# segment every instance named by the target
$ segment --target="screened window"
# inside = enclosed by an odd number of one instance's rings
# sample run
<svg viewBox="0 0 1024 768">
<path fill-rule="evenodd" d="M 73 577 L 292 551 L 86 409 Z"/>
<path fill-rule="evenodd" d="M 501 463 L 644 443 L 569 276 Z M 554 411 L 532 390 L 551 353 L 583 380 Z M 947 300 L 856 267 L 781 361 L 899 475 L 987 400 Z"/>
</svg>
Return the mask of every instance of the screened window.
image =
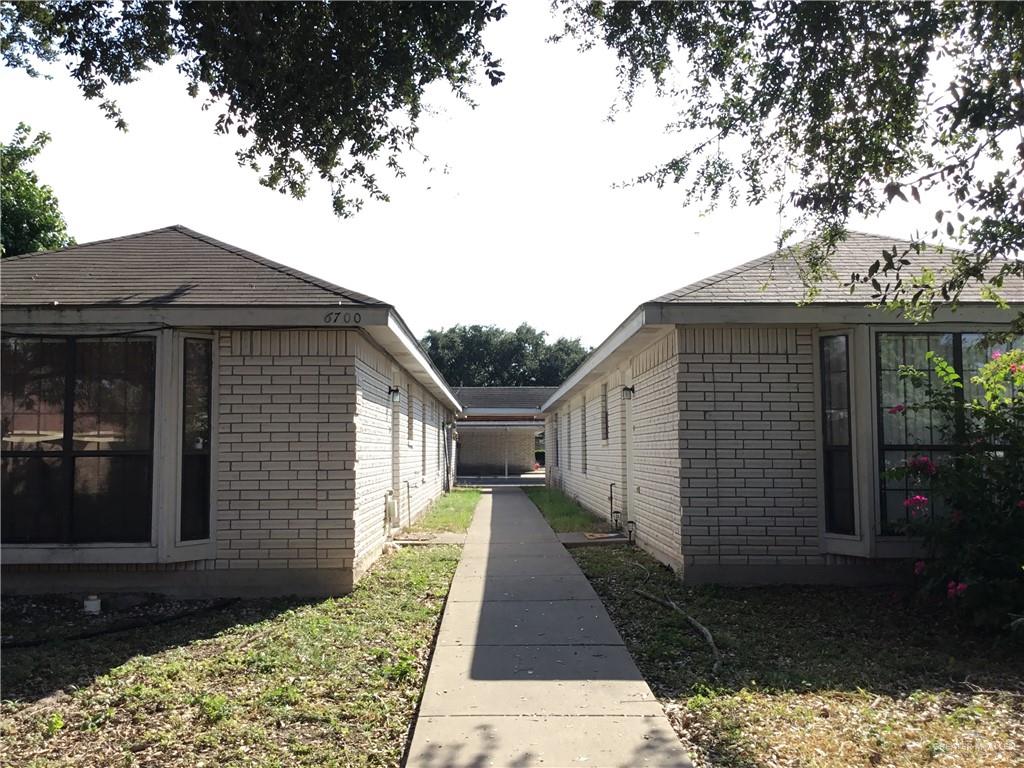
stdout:
<svg viewBox="0 0 1024 768">
<path fill-rule="evenodd" d="M 609 423 L 608 400 L 608 388 L 607 383 L 603 383 L 601 389 L 601 439 L 606 442 L 609 438 Z"/>
<path fill-rule="evenodd" d="M 560 414 L 556 413 L 555 417 L 553 435 L 554 450 L 553 463 L 555 467 L 559 466 L 559 443 L 560 421 Z"/>
<path fill-rule="evenodd" d="M 414 400 L 412 394 L 412 390 L 410 389 L 408 394 L 407 409 L 407 440 L 410 445 L 412 445 L 414 438 Z"/>
<path fill-rule="evenodd" d="M 911 489 L 909 477 L 901 480 L 885 478 L 885 472 L 916 456 L 926 456 L 939 463 L 953 451 L 956 426 L 937 412 L 913 407 L 927 400 L 927 386 L 917 386 L 899 375 L 900 365 L 909 365 L 926 374 L 927 384 L 934 387 L 938 382 L 933 363 L 926 358 L 929 350 L 953 365 L 962 378 L 965 396 L 971 398 L 980 394 L 970 380 L 996 350 L 1006 350 L 1006 345 L 991 345 L 982 333 L 902 333 L 895 332 L 877 334 L 879 447 L 881 478 L 881 533 L 899 533 L 909 514 L 904 503 L 910 495 L 921 494 L 929 498 L 929 514 L 944 514 L 942 500 L 931 494 L 927 479 L 920 480 Z M 1018 337 L 1011 346 L 1019 349 L 1024 343 L 1024 339 Z"/>
<path fill-rule="evenodd" d="M 572 469 L 572 411 L 571 407 L 567 409 L 566 417 L 567 415 L 567 431 L 566 435 L 567 441 L 567 460 L 566 467 L 570 472 Z"/>
<path fill-rule="evenodd" d="M 822 336 L 820 343 L 824 486 L 826 531 L 832 533 L 855 534 L 852 460 L 848 338 L 844 335 Z"/>
<path fill-rule="evenodd" d="M 208 339 L 189 338 L 184 340 L 183 369 L 183 409 L 181 473 L 180 539 L 184 541 L 208 539 L 210 535 L 211 433 L 212 385 L 212 342 Z"/>
<path fill-rule="evenodd" d="M 585 475 L 587 472 L 588 457 L 587 444 L 587 424 L 586 399 L 584 396 L 581 406 L 581 470 Z"/>
<path fill-rule="evenodd" d="M 155 350 L 152 337 L 53 338 L 6 337 L 2 343 L 2 467 L 3 541 L 28 543 L 139 542 L 150 540 Z"/>
</svg>

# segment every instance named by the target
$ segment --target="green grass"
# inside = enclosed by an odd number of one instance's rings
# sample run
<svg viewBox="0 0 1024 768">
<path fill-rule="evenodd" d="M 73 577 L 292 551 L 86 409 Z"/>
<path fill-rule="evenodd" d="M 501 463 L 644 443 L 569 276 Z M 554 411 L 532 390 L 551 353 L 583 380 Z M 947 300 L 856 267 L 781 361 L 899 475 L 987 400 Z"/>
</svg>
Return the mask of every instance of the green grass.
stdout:
<svg viewBox="0 0 1024 768">
<path fill-rule="evenodd" d="M 436 501 L 420 520 L 415 523 L 409 531 L 414 532 L 428 532 L 437 533 L 441 532 L 462 533 L 466 532 L 472 520 L 474 510 L 482 493 L 476 489 L 455 489 Z"/>
<path fill-rule="evenodd" d="M 559 490 L 546 487 L 524 487 L 523 489 L 531 500 L 537 507 L 555 532 L 606 532 L 610 530 L 607 521 L 590 513 Z"/>
<path fill-rule="evenodd" d="M 3 698 L 0 721 L 4 765 L 34 766 L 78 765 L 131 766 L 398 766 L 421 689 L 432 639 L 459 555 L 458 547 L 407 548 L 383 557 L 348 597 L 318 601 L 252 600 L 166 624 L 84 640 L 58 642 L 36 648 L 4 649 L 2 660 Z"/>
<path fill-rule="evenodd" d="M 636 662 L 660 700 L 698 767 L 726 768 L 888 766 L 895 768 L 982 765 L 992 768 L 1019 768 L 1024 748 L 1024 651 L 1019 640 L 971 635 L 953 628 L 947 618 L 887 589 L 783 586 L 747 588 L 682 585 L 676 575 L 638 549 L 586 547 L 570 550 L 603 600 Z M 717 674 L 712 673 L 713 657 L 706 643 L 679 615 L 635 594 L 636 587 L 671 599 L 710 629 L 725 659 Z"/>
</svg>

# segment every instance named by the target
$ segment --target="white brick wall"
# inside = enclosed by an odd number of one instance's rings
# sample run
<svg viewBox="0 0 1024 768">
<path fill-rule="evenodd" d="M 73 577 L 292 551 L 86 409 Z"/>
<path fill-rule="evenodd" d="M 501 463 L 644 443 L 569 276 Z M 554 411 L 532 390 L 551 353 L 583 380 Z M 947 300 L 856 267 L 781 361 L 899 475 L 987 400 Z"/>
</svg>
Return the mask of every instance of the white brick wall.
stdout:
<svg viewBox="0 0 1024 768">
<path fill-rule="evenodd" d="M 337 330 L 309 331 L 248 330 L 220 332 L 218 481 L 216 502 L 217 552 L 215 568 L 351 568 L 354 548 L 353 505 L 355 433 L 353 423 L 355 404 L 353 360 L 346 351 L 347 332 Z"/>
<path fill-rule="evenodd" d="M 634 496 L 627 516 L 636 523 L 638 543 L 672 567 L 825 565 L 839 561 L 821 554 L 817 516 L 816 445 L 812 331 L 807 328 L 676 328 L 627 361 L 602 381 L 608 384 L 610 433 L 607 444 L 600 442 L 600 380 L 577 392 L 560 409 L 559 461 L 548 461 L 548 480 L 592 511 L 607 516 L 609 483 L 616 482 L 616 509 L 626 507 L 619 493 L 625 486 L 625 406 L 619 392 L 628 379 L 636 390 L 631 404 Z M 588 435 L 588 472 L 581 472 L 580 407 L 585 393 L 587 405 Z M 555 430 L 555 413 L 546 414 L 549 434 Z M 571 410 L 572 435 L 567 433 Z M 570 469 L 567 451 L 573 451 Z"/>
<path fill-rule="evenodd" d="M 356 571 L 357 577 L 379 555 L 386 539 L 385 508 L 387 491 L 394 490 L 400 519 L 404 526 L 414 522 L 444 490 L 444 449 L 438 450 L 439 436 L 443 439 L 445 422 L 450 422 L 454 415 L 368 339 L 353 334 L 352 350 L 355 358 L 357 443 L 355 469 Z M 401 390 L 401 402 L 393 405 L 388 389 L 395 386 Z M 411 401 L 413 412 L 413 435 L 410 443 L 407 420 Z M 391 450 L 397 446 L 397 462 Z M 426 457 L 426 472 L 422 471 Z"/>
<path fill-rule="evenodd" d="M 682 427 L 683 550 L 687 565 L 802 565 L 826 563 L 818 542 L 815 405 L 813 383 L 813 346 L 810 328 L 715 329 L 683 328 L 680 334 L 681 345 L 679 387 Z"/>
</svg>

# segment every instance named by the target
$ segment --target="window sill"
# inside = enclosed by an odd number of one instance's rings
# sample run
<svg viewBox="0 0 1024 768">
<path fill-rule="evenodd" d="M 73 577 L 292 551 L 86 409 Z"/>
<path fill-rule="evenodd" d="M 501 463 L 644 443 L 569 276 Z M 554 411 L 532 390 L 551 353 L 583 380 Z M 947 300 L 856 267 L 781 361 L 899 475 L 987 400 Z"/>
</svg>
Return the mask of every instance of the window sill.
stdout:
<svg viewBox="0 0 1024 768">
<path fill-rule="evenodd" d="M 3 545 L 3 564 L 20 565 L 74 564 L 146 564 L 159 562 L 157 547 L 147 543 L 135 544 L 7 544 Z"/>
</svg>

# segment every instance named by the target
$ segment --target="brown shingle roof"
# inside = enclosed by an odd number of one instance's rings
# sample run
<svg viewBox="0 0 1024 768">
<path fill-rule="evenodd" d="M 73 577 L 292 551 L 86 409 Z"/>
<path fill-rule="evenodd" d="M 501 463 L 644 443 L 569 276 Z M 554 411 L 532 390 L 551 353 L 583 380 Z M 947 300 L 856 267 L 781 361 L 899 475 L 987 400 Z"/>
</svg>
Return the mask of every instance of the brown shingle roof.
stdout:
<svg viewBox="0 0 1024 768">
<path fill-rule="evenodd" d="M 387 305 L 370 297 L 348 290 L 177 225 L 156 230 L 56 250 L 5 258 L 0 267 L 0 303 L 13 306 L 114 306 L 244 306 L 256 303 L 266 306 L 351 305 Z"/>
<path fill-rule="evenodd" d="M 802 282 L 797 257 L 810 243 L 806 241 L 779 252 L 773 253 L 683 287 L 653 300 L 660 303 L 795 303 L 804 301 L 806 290 Z M 900 255 L 911 246 L 908 242 L 866 233 L 850 232 L 846 240 L 838 244 L 829 262 L 836 275 L 823 277 L 815 303 L 872 303 L 871 292 L 869 286 L 860 286 L 852 293 L 843 284 L 855 272 L 864 274 L 872 263 L 881 257 L 883 250 L 891 251 L 894 245 Z M 904 279 L 927 268 L 939 274 L 950 269 L 950 253 L 927 249 L 920 254 L 908 253 L 911 266 L 904 269 Z M 1024 279 L 1014 278 L 1005 283 L 999 294 L 1009 302 L 1024 302 Z M 971 283 L 962 294 L 962 301 L 981 301 L 980 287 Z M 879 274 L 878 279 L 883 285 L 891 279 Z"/>
<path fill-rule="evenodd" d="M 556 391 L 557 387 L 455 387 L 452 391 L 465 408 L 540 408 L 547 399 Z"/>
</svg>

